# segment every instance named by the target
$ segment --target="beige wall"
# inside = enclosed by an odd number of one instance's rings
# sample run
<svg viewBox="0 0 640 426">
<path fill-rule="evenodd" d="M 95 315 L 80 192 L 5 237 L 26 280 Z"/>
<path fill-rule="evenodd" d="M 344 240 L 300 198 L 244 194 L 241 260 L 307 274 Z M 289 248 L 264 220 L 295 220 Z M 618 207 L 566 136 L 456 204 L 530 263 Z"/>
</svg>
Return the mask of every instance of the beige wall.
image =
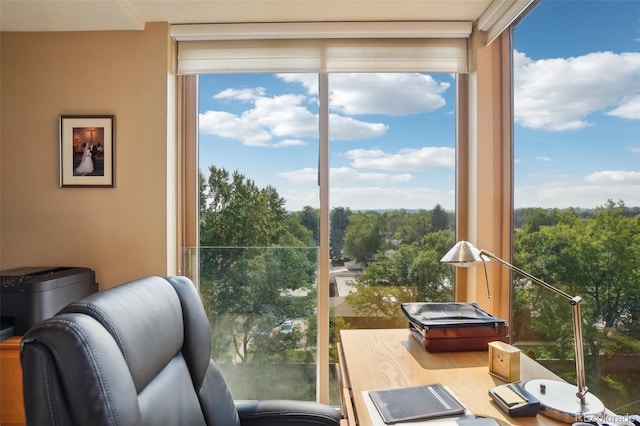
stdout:
<svg viewBox="0 0 640 426">
<path fill-rule="evenodd" d="M 168 226 L 171 214 L 167 207 L 167 193 L 172 180 L 169 175 L 167 135 L 172 126 L 168 121 L 168 100 L 169 28 L 167 24 L 148 24 L 145 31 L 40 33 L 1 33 L 0 145 L 0 269 L 22 266 L 82 266 L 95 269 L 101 290 L 144 275 L 165 275 L 172 272 Z M 115 188 L 59 188 L 58 121 L 61 114 L 115 114 Z"/>
</svg>

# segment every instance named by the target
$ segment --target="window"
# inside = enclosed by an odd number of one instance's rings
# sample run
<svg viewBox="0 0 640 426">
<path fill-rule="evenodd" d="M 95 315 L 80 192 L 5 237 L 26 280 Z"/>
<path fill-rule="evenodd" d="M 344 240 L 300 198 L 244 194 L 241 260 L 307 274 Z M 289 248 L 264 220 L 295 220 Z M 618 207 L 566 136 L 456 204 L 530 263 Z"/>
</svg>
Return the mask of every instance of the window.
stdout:
<svg viewBox="0 0 640 426">
<path fill-rule="evenodd" d="M 296 68 L 282 75 L 292 76 L 294 71 L 316 76 L 318 80 L 318 114 L 319 130 L 318 147 L 319 155 L 315 154 L 309 159 L 315 162 L 310 168 L 317 167 L 318 173 L 314 177 L 319 183 L 318 189 L 320 201 L 317 214 L 319 246 L 310 247 L 295 246 L 293 252 L 310 250 L 303 256 L 310 261 L 314 252 L 317 263 L 317 277 L 312 278 L 313 282 L 329 284 L 330 257 L 337 253 L 331 239 L 329 222 L 334 207 L 329 204 L 330 154 L 340 151 L 330 145 L 329 125 L 331 121 L 330 104 L 330 93 L 334 78 L 350 70 L 361 73 L 365 71 L 384 74 L 399 70 L 404 77 L 417 73 L 426 76 L 425 71 L 433 71 L 457 73 L 455 78 L 456 92 L 452 91 L 454 79 L 448 74 L 428 74 L 438 84 L 447 83 L 450 97 L 455 93 L 455 115 L 450 115 L 450 134 L 432 145 L 428 140 L 421 146 L 431 151 L 451 152 L 454 132 L 457 141 L 455 173 L 450 169 L 450 183 L 455 178 L 456 206 L 463 208 L 456 210 L 455 225 L 459 234 L 458 238 L 469 239 L 469 235 L 477 234 L 479 229 L 500 235 L 503 224 L 499 215 L 494 214 L 497 209 L 502 209 L 509 192 L 503 192 L 505 183 L 502 179 L 504 171 L 497 173 L 492 161 L 483 160 L 475 146 L 488 146 L 493 153 L 504 153 L 502 146 L 509 137 L 508 131 L 496 137 L 494 130 L 508 124 L 509 101 L 500 97 L 509 83 L 509 72 L 504 73 L 498 80 L 495 75 L 503 73 L 509 34 L 500 36 L 488 47 L 484 45 L 484 38 L 478 35 L 447 43 L 444 39 L 412 41 L 408 44 L 409 50 L 403 50 L 407 40 L 381 40 L 328 42 L 315 40 L 312 44 L 320 45 L 319 49 L 286 50 L 281 47 L 297 46 L 305 41 L 269 41 L 214 43 L 212 51 L 220 50 L 225 55 L 203 58 L 204 62 L 197 61 L 200 65 L 204 63 L 217 64 L 208 73 L 214 78 L 230 74 L 245 74 L 249 71 L 270 78 L 276 75 L 271 73 L 296 63 Z M 282 317 L 284 321 L 292 321 L 292 333 L 280 333 L 278 326 L 255 328 L 257 335 L 287 337 L 295 334 L 296 326 L 317 332 L 316 370 L 318 386 L 316 390 L 317 400 L 328 402 L 330 369 L 329 360 L 330 321 L 329 286 L 317 285 L 316 323 L 301 324 L 294 318 Z M 243 254 L 259 251 L 241 246 L 233 246 L 230 254 L 224 255 L 236 259 L 242 258 L 245 266 L 238 271 L 234 279 L 249 278 L 252 270 L 249 266 L 258 265 L 262 271 L 269 271 L 270 258 L 293 256 L 291 247 L 279 247 L 283 250 L 271 250 L 245 257 L 239 255 L 237 248 L 242 249 Z M 183 266 L 185 271 L 189 270 L 191 276 L 197 275 L 198 263 L 203 260 L 197 243 L 184 244 Z M 200 48 L 193 50 L 179 43 L 179 66 L 185 74 L 203 72 L 201 68 L 190 68 L 189 62 Z M 463 277 L 461 285 L 457 285 L 455 297 L 459 300 L 473 300 L 477 297 L 473 278 Z M 430 217 L 452 217 L 441 214 L 443 209 L 447 213 L 449 196 L 443 198 L 441 205 L 427 205 L 423 207 Z M 314 52 L 324 52 L 310 67 L 303 57 L 295 56 L 300 52 Z M 196 93 L 192 78 L 181 78 L 187 92 Z M 434 58 L 449 58 L 459 55 L 458 59 L 443 61 L 415 60 L 429 58 L 430 52 L 439 52 Z M 264 60 L 237 61 L 238 57 L 251 57 L 257 49 Z M 394 294 L 384 294 L 381 299 L 388 303 L 396 303 L 400 299 Z M 467 52 L 472 52 L 474 68 L 466 74 Z M 227 336 L 227 342 L 234 346 L 245 342 L 237 336 Z M 304 211 L 306 220 L 313 222 L 316 207 Z M 483 185 L 475 184 L 474 172 L 483 176 Z M 451 282 L 443 278 L 441 282 L 445 284 L 439 290 L 451 289 Z M 234 347 L 227 359 L 232 362 L 237 354 Z M 237 304 L 236 309 L 241 308 L 242 297 L 233 297 Z M 483 197 L 497 190 L 501 197 Z M 251 64 L 261 64 L 260 69 L 246 69 Z M 414 215 L 418 224 L 427 215 Z M 364 55 L 358 56 L 358 47 L 363 47 Z M 246 324 L 244 319 L 235 319 L 239 325 Z M 211 202 L 203 196 L 201 205 Z M 284 66 L 274 70 L 274 62 Z M 181 129 L 182 134 L 188 134 L 190 129 Z M 372 61 L 366 58 L 376 58 L 371 70 Z M 292 303 L 301 299 L 289 298 Z M 331 223 L 337 222 L 336 218 L 332 217 Z M 264 189 L 257 185 L 257 192 Z M 304 344 L 310 346 L 308 339 Z M 447 99 L 446 104 L 453 106 Z M 301 61 L 307 66 L 300 66 Z M 185 103 L 189 104 L 187 95 Z M 499 309 L 501 304 L 494 305 Z"/>
<path fill-rule="evenodd" d="M 200 292 L 210 319 L 213 339 L 213 358 L 222 370 L 236 399 L 260 399 L 273 398 L 311 400 L 316 399 L 317 319 L 318 222 L 316 211 L 318 204 L 318 106 L 316 93 L 310 96 L 301 81 L 317 88 L 317 74 L 288 75 L 284 74 L 204 74 L 199 77 L 199 155 L 201 177 L 199 272 Z"/>
<path fill-rule="evenodd" d="M 320 268 L 320 212 L 322 208 L 318 188 L 319 141 L 318 74 L 287 74 L 204 74 L 199 77 L 199 167 L 201 171 L 199 274 L 200 289 L 214 333 L 214 358 L 222 369 L 237 399 L 269 397 L 315 399 L 318 313 L 323 301 L 317 297 Z M 328 75 L 330 184 L 331 208 L 329 290 L 323 304 L 331 309 L 331 343 L 336 343 L 341 328 L 405 327 L 399 303 L 420 300 L 454 300 L 451 270 L 438 260 L 454 242 L 455 134 L 455 80 L 451 74 L 397 73 L 342 73 Z M 274 384 L 272 376 L 283 378 Z M 291 387 L 291 381 L 305 385 Z"/>
<path fill-rule="evenodd" d="M 637 52 L 637 24 L 640 14 L 637 4 L 626 2 L 580 2 L 543 2 L 519 24 L 514 33 L 515 131 L 514 259 L 517 266 L 573 295 L 582 296 L 584 348 L 587 386 L 609 409 L 618 414 L 639 413 L 640 335 L 638 328 L 640 277 L 637 264 L 640 257 L 637 242 L 640 237 L 638 121 L 637 111 L 631 114 L 633 102 L 637 102 L 640 56 Z M 565 300 L 514 275 L 516 289 L 512 331 L 517 345 L 526 353 L 570 382 L 576 381 L 572 336 L 571 309 Z"/>
</svg>

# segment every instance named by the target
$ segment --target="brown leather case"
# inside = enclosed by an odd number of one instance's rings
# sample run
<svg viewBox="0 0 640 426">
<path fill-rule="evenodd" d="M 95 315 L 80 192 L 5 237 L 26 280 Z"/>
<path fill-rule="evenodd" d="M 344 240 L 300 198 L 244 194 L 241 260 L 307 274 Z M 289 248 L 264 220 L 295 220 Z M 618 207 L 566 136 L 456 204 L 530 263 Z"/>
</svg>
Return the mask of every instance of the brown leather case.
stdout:
<svg viewBox="0 0 640 426">
<path fill-rule="evenodd" d="M 429 352 L 446 352 L 487 350 L 488 342 L 500 340 L 508 343 L 509 327 L 507 322 L 499 318 L 494 317 L 481 309 L 474 303 L 426 303 L 412 303 L 402 304 L 402 309 L 409 320 L 409 329 L 411 333 L 422 346 Z"/>
</svg>

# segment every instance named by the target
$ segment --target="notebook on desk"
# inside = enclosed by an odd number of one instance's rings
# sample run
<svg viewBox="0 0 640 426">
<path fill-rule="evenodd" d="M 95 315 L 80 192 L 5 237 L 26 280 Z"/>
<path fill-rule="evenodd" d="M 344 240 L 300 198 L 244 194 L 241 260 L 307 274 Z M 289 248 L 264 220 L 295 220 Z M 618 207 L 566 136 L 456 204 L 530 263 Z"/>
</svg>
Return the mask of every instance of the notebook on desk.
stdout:
<svg viewBox="0 0 640 426">
<path fill-rule="evenodd" d="M 386 424 L 392 424 L 409 421 L 433 419 L 452 416 L 459 416 L 465 414 L 465 409 L 443 385 L 437 384 L 424 385 L 411 387 L 388 389 L 369 391 L 369 396 L 375 407 Z"/>
<path fill-rule="evenodd" d="M 465 409 L 465 413 L 460 416 L 456 416 L 421 420 L 403 421 L 391 424 L 394 426 L 501 426 L 504 424 L 490 417 L 477 416 Z M 388 426 L 389 424 L 385 423 L 369 395 L 370 391 L 361 391 L 369 417 L 372 426 Z"/>
</svg>

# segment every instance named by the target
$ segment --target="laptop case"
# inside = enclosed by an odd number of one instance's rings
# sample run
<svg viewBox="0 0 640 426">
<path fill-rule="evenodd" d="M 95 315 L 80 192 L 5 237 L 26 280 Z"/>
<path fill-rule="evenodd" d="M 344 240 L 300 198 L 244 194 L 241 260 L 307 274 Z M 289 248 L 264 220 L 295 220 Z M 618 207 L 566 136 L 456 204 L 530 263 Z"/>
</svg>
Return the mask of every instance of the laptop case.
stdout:
<svg viewBox="0 0 640 426">
<path fill-rule="evenodd" d="M 409 331 L 428 352 L 442 352 L 465 351 L 487 350 L 489 342 L 499 340 L 508 343 L 509 327 L 505 320 L 495 317 L 481 309 L 476 303 L 460 302 L 449 302 L 445 303 L 431 302 L 401 303 L 401 309 L 409 321 Z"/>
</svg>

